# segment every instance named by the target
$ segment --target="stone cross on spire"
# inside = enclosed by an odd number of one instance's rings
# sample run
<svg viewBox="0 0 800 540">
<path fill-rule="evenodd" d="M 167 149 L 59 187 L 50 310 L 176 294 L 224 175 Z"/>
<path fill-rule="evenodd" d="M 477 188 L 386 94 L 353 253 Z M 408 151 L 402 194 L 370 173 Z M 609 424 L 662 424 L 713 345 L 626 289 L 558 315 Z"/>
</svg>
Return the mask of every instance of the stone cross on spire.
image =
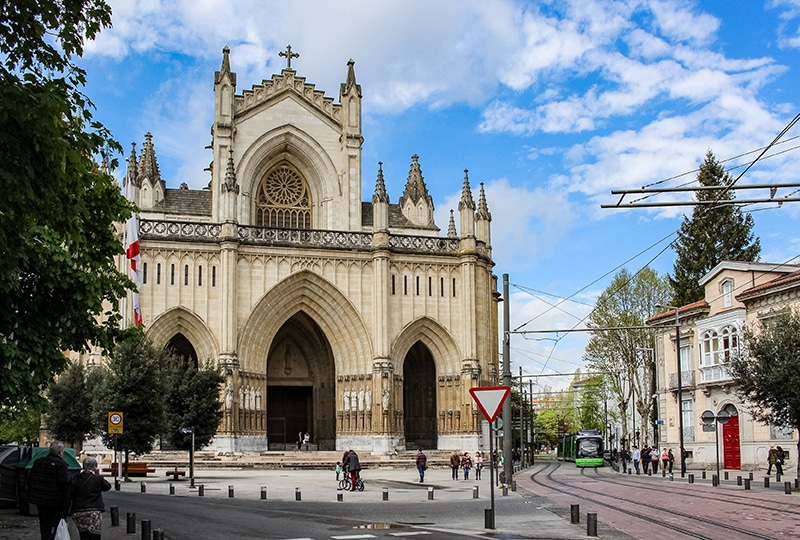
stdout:
<svg viewBox="0 0 800 540">
<path fill-rule="evenodd" d="M 292 58 L 299 58 L 301 54 L 297 53 L 293 53 L 292 50 L 291 45 L 287 45 L 286 51 L 280 51 L 278 56 L 287 58 L 287 69 L 290 70 L 292 69 L 291 64 Z"/>
</svg>

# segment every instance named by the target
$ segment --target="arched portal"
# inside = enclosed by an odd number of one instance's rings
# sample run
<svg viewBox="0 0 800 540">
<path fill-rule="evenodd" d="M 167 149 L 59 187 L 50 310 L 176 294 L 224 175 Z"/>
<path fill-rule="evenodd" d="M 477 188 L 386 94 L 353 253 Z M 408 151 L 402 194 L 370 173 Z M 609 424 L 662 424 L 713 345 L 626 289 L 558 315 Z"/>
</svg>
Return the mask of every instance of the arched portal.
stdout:
<svg viewBox="0 0 800 540">
<path fill-rule="evenodd" d="M 737 470 L 741 468 L 741 459 L 739 421 L 738 411 L 734 405 L 728 404 L 723 409 L 730 415 L 727 423 L 722 426 L 723 451 L 724 461 L 724 468 L 727 469 Z"/>
<path fill-rule="evenodd" d="M 421 448 L 430 449 L 436 449 L 438 438 L 437 433 L 436 370 L 433 357 L 429 349 L 422 342 L 416 342 L 411 348 L 407 354 L 403 364 L 403 380 L 404 428 L 406 445 L 407 449 Z"/>
<path fill-rule="evenodd" d="M 270 347 L 267 362 L 267 389 L 266 393 L 267 435 L 270 449 L 280 449 L 296 447 L 298 433 L 309 433 L 313 444 L 320 450 L 335 450 L 335 372 L 333 355 L 328 341 L 319 326 L 305 312 L 299 312 L 284 323 L 277 333 Z"/>
<path fill-rule="evenodd" d="M 179 332 L 172 337 L 166 344 L 165 348 L 169 350 L 175 355 L 184 359 L 188 362 L 191 362 L 196 368 L 198 365 L 198 359 L 196 351 L 189 339 Z"/>
</svg>

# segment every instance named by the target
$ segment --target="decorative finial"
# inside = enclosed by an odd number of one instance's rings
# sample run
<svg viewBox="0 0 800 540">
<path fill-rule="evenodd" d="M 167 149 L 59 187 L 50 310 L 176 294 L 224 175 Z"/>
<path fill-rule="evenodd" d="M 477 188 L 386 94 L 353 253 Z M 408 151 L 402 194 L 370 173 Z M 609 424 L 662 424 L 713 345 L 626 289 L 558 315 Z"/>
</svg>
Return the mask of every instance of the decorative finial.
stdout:
<svg viewBox="0 0 800 540">
<path fill-rule="evenodd" d="M 290 70 L 292 69 L 291 64 L 292 58 L 299 58 L 301 54 L 297 53 L 293 53 L 291 45 L 287 45 L 286 51 L 280 51 L 278 56 L 282 57 L 287 58 L 287 69 Z"/>
</svg>

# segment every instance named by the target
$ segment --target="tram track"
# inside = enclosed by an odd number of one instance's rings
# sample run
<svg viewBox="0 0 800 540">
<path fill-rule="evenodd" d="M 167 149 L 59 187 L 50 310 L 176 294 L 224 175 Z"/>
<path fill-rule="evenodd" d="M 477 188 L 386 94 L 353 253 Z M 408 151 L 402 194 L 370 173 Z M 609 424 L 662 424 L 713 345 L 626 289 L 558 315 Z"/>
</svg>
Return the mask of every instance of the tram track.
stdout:
<svg viewBox="0 0 800 540">
<path fill-rule="evenodd" d="M 554 467 L 549 464 L 531 474 L 530 479 L 536 484 L 544 488 L 572 496 L 591 503 L 640 520 L 647 525 L 648 532 L 658 537 L 653 528 L 662 527 L 689 537 L 704 540 L 716 540 L 722 537 L 729 537 L 730 533 L 735 533 L 746 538 L 757 538 L 767 540 L 776 540 L 778 536 L 770 536 L 751 530 L 709 519 L 693 514 L 670 508 L 667 512 L 671 516 L 676 516 L 702 523 L 720 531 L 720 535 L 708 536 L 708 532 L 699 532 L 678 524 L 663 520 L 654 521 L 652 517 L 662 515 L 665 511 L 664 507 L 638 500 L 634 502 L 630 499 L 596 491 L 557 480 L 553 475 L 560 467 L 561 463 L 556 463 Z M 547 483 L 536 477 L 546 471 Z M 648 508 L 649 512 L 643 512 L 640 508 Z"/>
<path fill-rule="evenodd" d="M 800 516 L 797 503 L 793 501 L 782 501 L 778 499 L 771 500 L 755 499 L 751 493 L 747 495 L 728 490 L 725 498 L 719 496 L 705 488 L 708 486 L 698 485 L 703 491 L 703 499 L 708 500 L 714 500 L 731 504 L 737 504 L 752 508 L 761 508 L 767 510 L 779 510 L 783 513 Z M 646 479 L 641 480 L 633 476 L 629 478 L 615 474 L 604 474 L 598 469 L 594 469 L 595 476 L 606 482 L 628 487 L 634 487 L 645 489 L 649 492 L 655 490 L 667 494 L 684 495 L 685 491 L 681 489 L 682 483 L 676 486 L 662 485 L 655 483 L 646 485 L 642 484 Z M 591 479 L 590 473 L 584 468 L 581 475 Z"/>
</svg>

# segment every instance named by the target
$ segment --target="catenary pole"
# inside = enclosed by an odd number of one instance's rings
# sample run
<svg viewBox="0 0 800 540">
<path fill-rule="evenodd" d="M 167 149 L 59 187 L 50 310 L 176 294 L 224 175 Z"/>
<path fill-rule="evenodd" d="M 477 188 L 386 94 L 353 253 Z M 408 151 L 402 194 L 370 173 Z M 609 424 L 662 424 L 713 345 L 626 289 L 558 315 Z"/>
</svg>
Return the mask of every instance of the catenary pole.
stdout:
<svg viewBox="0 0 800 540">
<path fill-rule="evenodd" d="M 510 309 L 509 286 L 509 276 L 507 273 L 503 275 L 503 297 L 504 301 L 503 312 L 504 316 L 503 349 L 503 385 L 510 387 L 512 383 L 510 360 Z M 504 484 L 510 484 L 513 470 L 512 457 L 512 424 L 511 403 L 511 399 L 506 399 L 503 405 L 503 430 Z"/>
</svg>

